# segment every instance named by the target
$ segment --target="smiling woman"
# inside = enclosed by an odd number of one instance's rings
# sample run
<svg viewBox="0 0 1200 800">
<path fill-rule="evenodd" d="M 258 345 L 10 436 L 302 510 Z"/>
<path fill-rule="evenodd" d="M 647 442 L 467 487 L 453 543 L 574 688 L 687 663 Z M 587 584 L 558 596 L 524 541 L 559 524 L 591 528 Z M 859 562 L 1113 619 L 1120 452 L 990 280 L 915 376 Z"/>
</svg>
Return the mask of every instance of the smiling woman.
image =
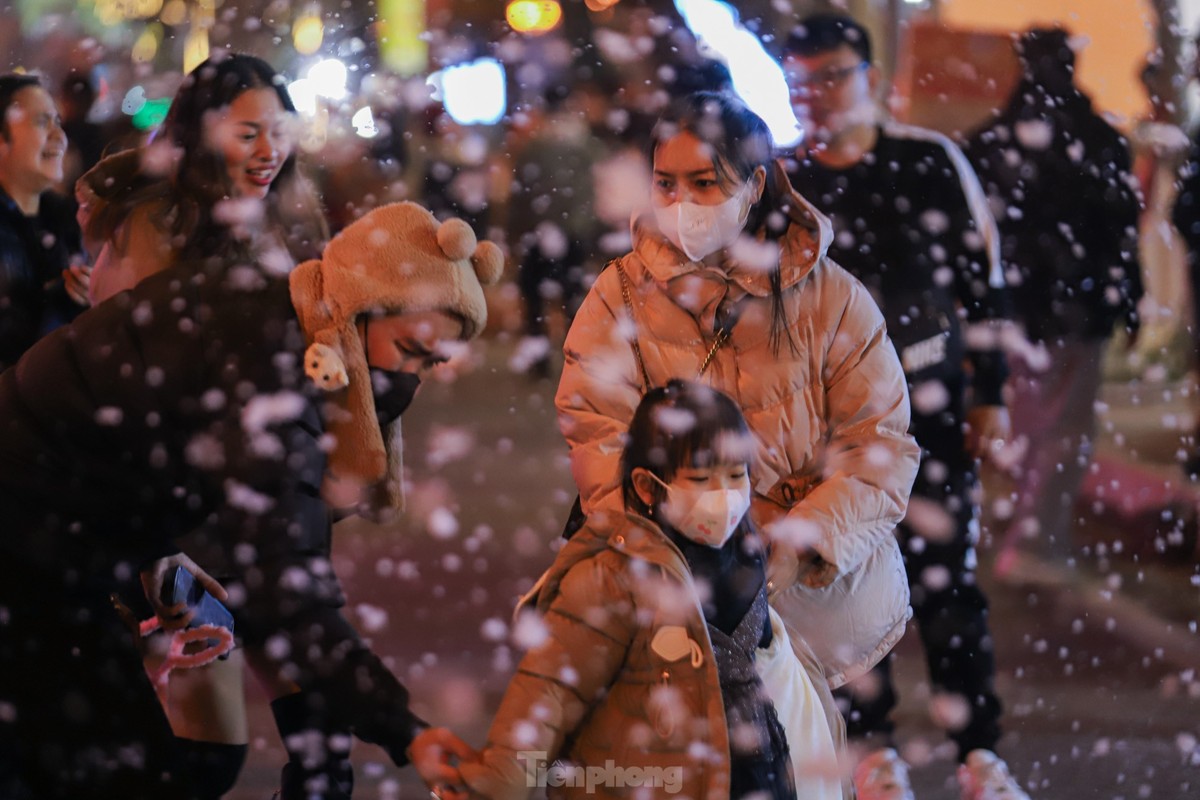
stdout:
<svg viewBox="0 0 1200 800">
<path fill-rule="evenodd" d="M 78 188 L 90 251 L 99 252 L 89 288 L 92 303 L 98 303 L 179 259 L 229 254 L 285 270 L 295 263 L 316 256 L 328 235 L 315 192 L 297 168 L 294 144 L 295 109 L 281 76 L 263 60 L 236 53 L 206 60 L 185 78 L 162 125 L 145 148 L 107 158 L 81 179 Z"/>
<path fill-rule="evenodd" d="M 294 111 L 289 112 L 284 106 L 275 90 L 266 88 L 248 89 L 221 111 L 214 127 L 212 148 L 220 153 L 224 160 L 230 183 L 231 194 L 235 197 L 265 199 L 283 165 L 293 153 L 295 140 L 293 133 Z"/>
</svg>

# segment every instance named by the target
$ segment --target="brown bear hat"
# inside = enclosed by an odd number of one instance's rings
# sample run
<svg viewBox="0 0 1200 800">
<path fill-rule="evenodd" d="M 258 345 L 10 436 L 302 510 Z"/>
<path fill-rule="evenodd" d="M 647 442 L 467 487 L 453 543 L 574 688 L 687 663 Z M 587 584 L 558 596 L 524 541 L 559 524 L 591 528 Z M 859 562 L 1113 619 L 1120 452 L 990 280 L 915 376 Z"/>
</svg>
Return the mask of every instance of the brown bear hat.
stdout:
<svg viewBox="0 0 1200 800">
<path fill-rule="evenodd" d="M 289 276 L 290 295 L 307 342 L 304 371 L 323 389 L 334 394 L 326 425 L 334 440 L 327 467 L 332 477 L 356 479 L 366 486 L 385 489 L 391 507 L 403 508 L 400 421 L 396 419 L 385 437 L 377 421 L 370 374 L 357 324 L 362 315 L 441 311 L 463 321 L 462 340 L 474 338 L 486 326 L 487 308 L 482 286 L 497 282 L 504 266 L 500 248 L 490 241 L 479 242 L 468 224 L 457 218 L 439 223 L 428 210 L 412 202 L 402 202 L 378 207 L 341 231 L 326 247 L 320 260 L 304 261 Z"/>
</svg>

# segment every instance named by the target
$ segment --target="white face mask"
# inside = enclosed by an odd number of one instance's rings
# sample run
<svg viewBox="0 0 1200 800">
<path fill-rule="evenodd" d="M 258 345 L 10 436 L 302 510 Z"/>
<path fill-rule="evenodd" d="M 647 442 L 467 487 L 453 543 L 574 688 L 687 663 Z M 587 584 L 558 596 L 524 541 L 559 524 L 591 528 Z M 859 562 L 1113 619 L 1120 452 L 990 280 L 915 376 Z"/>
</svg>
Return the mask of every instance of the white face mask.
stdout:
<svg viewBox="0 0 1200 800">
<path fill-rule="evenodd" d="M 657 223 L 663 235 L 692 261 L 698 262 L 709 255 L 733 244 L 742 231 L 749 212 L 749 204 L 744 202 L 744 196 L 751 186 L 748 181 L 732 196 L 718 205 L 702 205 L 690 202 L 677 202 L 666 206 L 653 208 Z"/>
<path fill-rule="evenodd" d="M 705 490 L 677 486 L 665 483 L 652 473 L 647 473 L 667 490 L 667 497 L 659 507 L 666 521 L 689 540 L 714 548 L 721 548 L 734 533 L 750 506 L 749 488 Z"/>
</svg>

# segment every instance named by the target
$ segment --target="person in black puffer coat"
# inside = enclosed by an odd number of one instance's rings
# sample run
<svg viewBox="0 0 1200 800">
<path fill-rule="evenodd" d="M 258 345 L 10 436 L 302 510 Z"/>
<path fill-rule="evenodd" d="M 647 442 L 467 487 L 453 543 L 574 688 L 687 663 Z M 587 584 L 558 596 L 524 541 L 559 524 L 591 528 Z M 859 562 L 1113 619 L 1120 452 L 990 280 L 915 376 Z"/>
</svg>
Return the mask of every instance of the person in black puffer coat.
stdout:
<svg viewBox="0 0 1200 800">
<path fill-rule="evenodd" d="M 1118 324 L 1124 327 L 1132 344 L 1139 327 L 1137 304 L 1144 293 L 1137 258 L 1137 229 L 1140 210 L 1127 141 L 1094 110 L 1090 99 L 1074 85 L 1074 55 L 1067 30 L 1055 28 L 1026 31 L 1016 47 L 1023 74 L 1006 108 L 984 128 L 972 135 L 965 149 L 990 199 L 1001 236 L 1002 256 L 1013 294 L 1016 316 L 1035 348 L 1010 360 L 1014 438 L 1028 449 L 1016 470 L 1017 510 L 1005 536 L 1009 545 L 996 564 L 1001 574 L 1013 568 L 1017 544 L 1039 539 L 1043 554 L 1068 563 L 1073 559 L 1071 509 L 1090 458 L 1096 426 L 1092 407 L 1100 387 L 1102 350 Z"/>
<path fill-rule="evenodd" d="M 140 568 L 151 604 L 161 607 L 157 584 L 166 565 L 182 565 L 230 604 L 242 641 L 266 649 L 305 700 L 301 715 L 321 715 L 318 729 L 341 722 L 363 740 L 380 744 L 400 766 L 412 758 L 425 780 L 438 780 L 440 751 L 466 752 L 465 745 L 440 729 L 430 729 L 408 709 L 408 694 L 340 612 L 343 597 L 329 560 L 331 478 L 337 478 L 338 506 L 358 505 L 346 489 L 389 482 L 381 428 L 401 415 L 441 340 L 472 338 L 486 322 L 481 283 L 496 280 L 501 262 L 498 251 L 412 204 L 396 204 L 369 214 L 328 245 L 322 261 L 305 262 L 288 276 L 219 258 L 179 263 L 99 305 L 41 341 L 0 378 L 0 654 L 5 673 L 0 694 L 0 796 L 23 798 L 189 797 L 192 788 L 176 773 L 171 734 L 132 640 L 109 606 L 108 592 Z M 222 589 L 173 546 L 172 538 L 202 526 L 218 534 L 238 574 Z M 300 787 L 291 796 L 348 797 L 336 787 Z M 414 258 L 417 237 L 439 259 Z M 328 375 L 332 357 L 343 358 L 344 373 Z M 326 403 L 305 372 L 324 390 L 337 389 Z M 331 306 L 350 316 L 328 318 Z M 327 433 L 337 438 L 327 458 Z"/>
</svg>

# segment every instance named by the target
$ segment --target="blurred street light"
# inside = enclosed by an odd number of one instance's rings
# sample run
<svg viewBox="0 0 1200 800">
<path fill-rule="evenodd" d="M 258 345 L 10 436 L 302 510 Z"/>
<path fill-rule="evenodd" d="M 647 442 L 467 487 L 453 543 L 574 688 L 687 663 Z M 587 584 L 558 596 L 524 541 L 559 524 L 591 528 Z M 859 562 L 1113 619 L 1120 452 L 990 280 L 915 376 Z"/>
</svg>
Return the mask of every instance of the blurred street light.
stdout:
<svg viewBox="0 0 1200 800">
<path fill-rule="evenodd" d="M 337 59 L 327 58 L 310 67 L 307 73 L 307 78 L 311 81 L 313 89 L 318 96 L 333 100 L 342 100 L 347 94 L 348 71 L 346 65 Z"/>
<path fill-rule="evenodd" d="M 131 49 L 131 58 L 134 63 L 152 63 L 158 52 L 162 34 L 161 26 L 156 23 L 150 23 L 138 37 Z"/>
<path fill-rule="evenodd" d="M 765 121 L 777 145 L 783 147 L 795 146 L 802 137 L 802 132 L 791 106 L 789 91 L 780 66 L 764 49 L 756 36 L 739 23 L 736 8 L 718 0 L 675 0 L 675 4 L 688 27 L 697 38 L 702 53 L 716 58 L 727 65 L 735 91 L 747 105 Z"/>
<path fill-rule="evenodd" d="M 431 75 L 426 82 L 434 88 L 434 97 L 442 103 L 450 117 L 460 124 L 494 124 L 502 118 L 507 108 L 504 67 L 495 59 L 482 58 L 474 61 L 446 68 Z"/>
<path fill-rule="evenodd" d="M 511 0 L 506 9 L 506 20 L 513 30 L 520 33 L 536 35 L 546 33 L 558 26 L 562 19 L 562 9 L 560 4 L 554 0 Z"/>
<path fill-rule="evenodd" d="M 374 138 L 378 135 L 379 131 L 374 119 L 372 110 L 369 106 L 365 106 L 357 111 L 351 118 L 351 124 L 357 135 L 363 138 Z"/>
<path fill-rule="evenodd" d="M 390 69 L 403 76 L 410 76 L 425 71 L 428 63 L 428 44 L 426 40 L 426 29 L 427 25 L 425 0 L 379 0 L 376 29 L 381 58 Z"/>
<path fill-rule="evenodd" d="M 293 43 L 298 54 L 305 55 L 311 55 L 319 50 L 324 38 L 324 25 L 320 12 L 320 6 L 309 6 L 294 22 L 292 27 Z"/>
<path fill-rule="evenodd" d="M 207 27 L 193 25 L 192 28 L 187 35 L 184 42 L 183 65 L 183 74 L 188 74 L 208 58 L 210 50 L 209 43 L 209 32 Z"/>
</svg>

